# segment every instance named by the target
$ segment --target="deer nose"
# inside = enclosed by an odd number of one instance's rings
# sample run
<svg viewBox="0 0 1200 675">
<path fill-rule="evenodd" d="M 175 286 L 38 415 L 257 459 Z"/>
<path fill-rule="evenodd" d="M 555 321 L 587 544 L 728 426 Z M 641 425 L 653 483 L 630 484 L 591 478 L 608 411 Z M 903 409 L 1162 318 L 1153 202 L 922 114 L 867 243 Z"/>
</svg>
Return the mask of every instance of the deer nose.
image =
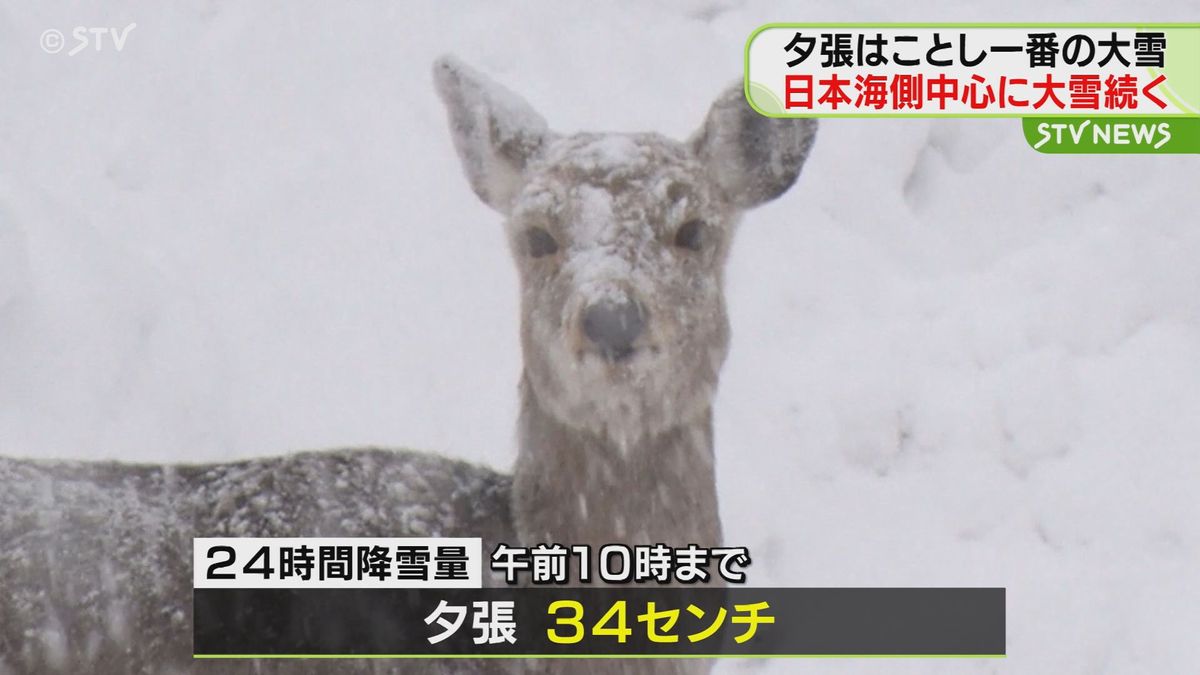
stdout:
<svg viewBox="0 0 1200 675">
<path fill-rule="evenodd" d="M 611 360 L 619 360 L 627 357 L 633 353 L 633 344 L 644 328 L 644 320 L 643 313 L 638 304 L 626 298 L 620 301 L 603 300 L 587 307 L 583 315 L 583 329 L 587 337 L 601 349 L 605 356 Z"/>
</svg>

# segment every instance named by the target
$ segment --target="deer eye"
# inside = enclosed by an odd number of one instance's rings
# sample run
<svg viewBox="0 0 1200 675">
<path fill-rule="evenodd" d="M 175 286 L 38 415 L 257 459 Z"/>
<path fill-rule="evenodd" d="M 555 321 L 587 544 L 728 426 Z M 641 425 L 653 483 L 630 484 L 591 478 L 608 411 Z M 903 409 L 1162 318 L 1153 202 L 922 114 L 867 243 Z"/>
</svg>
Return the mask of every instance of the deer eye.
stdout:
<svg viewBox="0 0 1200 675">
<path fill-rule="evenodd" d="M 525 231 L 529 255 L 534 258 L 538 258 L 558 252 L 558 243 L 550 233 L 544 229 L 539 227 L 532 227 Z"/>
<path fill-rule="evenodd" d="M 677 247 L 688 249 L 692 251 L 699 251 L 703 243 L 703 236 L 704 223 L 700 220 L 694 219 L 686 222 L 677 229 L 673 243 Z"/>
</svg>

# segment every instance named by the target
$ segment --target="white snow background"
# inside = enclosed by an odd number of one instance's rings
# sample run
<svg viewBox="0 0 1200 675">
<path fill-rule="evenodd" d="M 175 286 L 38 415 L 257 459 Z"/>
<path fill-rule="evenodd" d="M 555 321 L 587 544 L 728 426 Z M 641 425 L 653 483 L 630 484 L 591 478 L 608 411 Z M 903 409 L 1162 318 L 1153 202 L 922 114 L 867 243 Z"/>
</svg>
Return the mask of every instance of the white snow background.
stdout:
<svg viewBox="0 0 1200 675">
<path fill-rule="evenodd" d="M 698 126 L 711 100 L 740 73 L 743 43 L 753 28 L 768 21 L 1197 21 L 1197 2 L 1013 2 L 977 8 L 950 2 L 631 2 L 627 3 L 23 2 L 0 3 L 0 451 L 7 455 L 197 462 L 363 444 L 414 447 L 507 467 L 512 460 L 519 355 L 516 278 L 497 215 L 476 201 L 461 173 L 429 71 L 434 56 L 451 51 L 522 94 L 559 130 L 657 130 L 681 139 Z M 728 293 L 734 337 L 716 408 L 721 500 L 728 543 L 751 547 L 756 585 L 1002 585 L 1008 588 L 1008 659 L 725 662 L 721 673 L 844 673 L 1171 674 L 1195 672 L 1200 656 L 1200 232 L 1196 209 L 1200 156 L 1046 156 L 1029 149 L 1015 120 L 826 120 L 799 184 L 781 199 L 746 216 L 729 266 Z M 46 54 L 37 45 L 42 30 L 84 27 L 134 24 L 123 51 Z"/>
</svg>

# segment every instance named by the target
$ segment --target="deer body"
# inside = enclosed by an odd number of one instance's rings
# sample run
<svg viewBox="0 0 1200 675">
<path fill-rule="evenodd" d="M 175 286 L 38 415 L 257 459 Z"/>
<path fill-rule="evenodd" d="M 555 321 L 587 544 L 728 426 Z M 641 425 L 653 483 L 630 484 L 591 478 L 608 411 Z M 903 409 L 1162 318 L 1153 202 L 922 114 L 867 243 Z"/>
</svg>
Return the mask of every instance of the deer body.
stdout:
<svg viewBox="0 0 1200 675">
<path fill-rule="evenodd" d="M 701 129 L 685 144 L 654 134 L 555 134 L 522 100 L 454 59 L 440 59 L 433 69 L 465 174 L 478 197 L 504 215 L 521 282 L 523 372 L 516 466 L 512 476 L 434 455 L 388 450 L 339 450 L 204 466 L 0 460 L 0 675 L 89 672 L 104 675 L 191 673 L 473 673 L 498 672 L 683 674 L 709 672 L 705 661 L 499 662 L 447 661 L 392 662 L 194 661 L 191 657 L 191 539 L 221 536 L 482 536 L 486 552 L 498 544 L 721 544 L 710 406 L 730 339 L 722 289 L 724 263 L 740 212 L 779 195 L 795 181 L 816 132 L 812 121 L 764 119 L 749 109 L 738 86 L 718 98 Z"/>
<path fill-rule="evenodd" d="M 0 671 L 0 675 L 56 673 L 109 675 L 182 673 L 307 672 L 295 662 L 279 662 L 263 667 L 245 662 L 201 662 L 192 660 L 192 538 L 250 536 L 484 536 L 485 547 L 513 537 L 508 509 L 510 478 L 487 469 L 426 454 L 373 449 L 311 453 L 206 466 L 178 466 L 0 460 Z M 337 672 L 374 672 L 361 663 Z"/>
</svg>

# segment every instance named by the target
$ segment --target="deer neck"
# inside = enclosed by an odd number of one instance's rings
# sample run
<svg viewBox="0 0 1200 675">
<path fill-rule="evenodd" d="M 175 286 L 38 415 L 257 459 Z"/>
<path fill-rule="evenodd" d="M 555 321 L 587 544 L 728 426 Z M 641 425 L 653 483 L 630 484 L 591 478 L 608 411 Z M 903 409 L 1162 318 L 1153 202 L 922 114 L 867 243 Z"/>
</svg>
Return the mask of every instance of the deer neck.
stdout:
<svg viewBox="0 0 1200 675">
<path fill-rule="evenodd" d="M 541 405 L 526 378 L 522 378 L 519 429 L 519 453 L 514 474 L 513 505 L 516 530 L 523 544 L 551 543 L 600 545 L 611 543 L 719 546 L 721 537 L 715 479 L 711 408 L 661 433 L 621 442 L 608 436 L 573 428 L 555 419 Z"/>
</svg>

